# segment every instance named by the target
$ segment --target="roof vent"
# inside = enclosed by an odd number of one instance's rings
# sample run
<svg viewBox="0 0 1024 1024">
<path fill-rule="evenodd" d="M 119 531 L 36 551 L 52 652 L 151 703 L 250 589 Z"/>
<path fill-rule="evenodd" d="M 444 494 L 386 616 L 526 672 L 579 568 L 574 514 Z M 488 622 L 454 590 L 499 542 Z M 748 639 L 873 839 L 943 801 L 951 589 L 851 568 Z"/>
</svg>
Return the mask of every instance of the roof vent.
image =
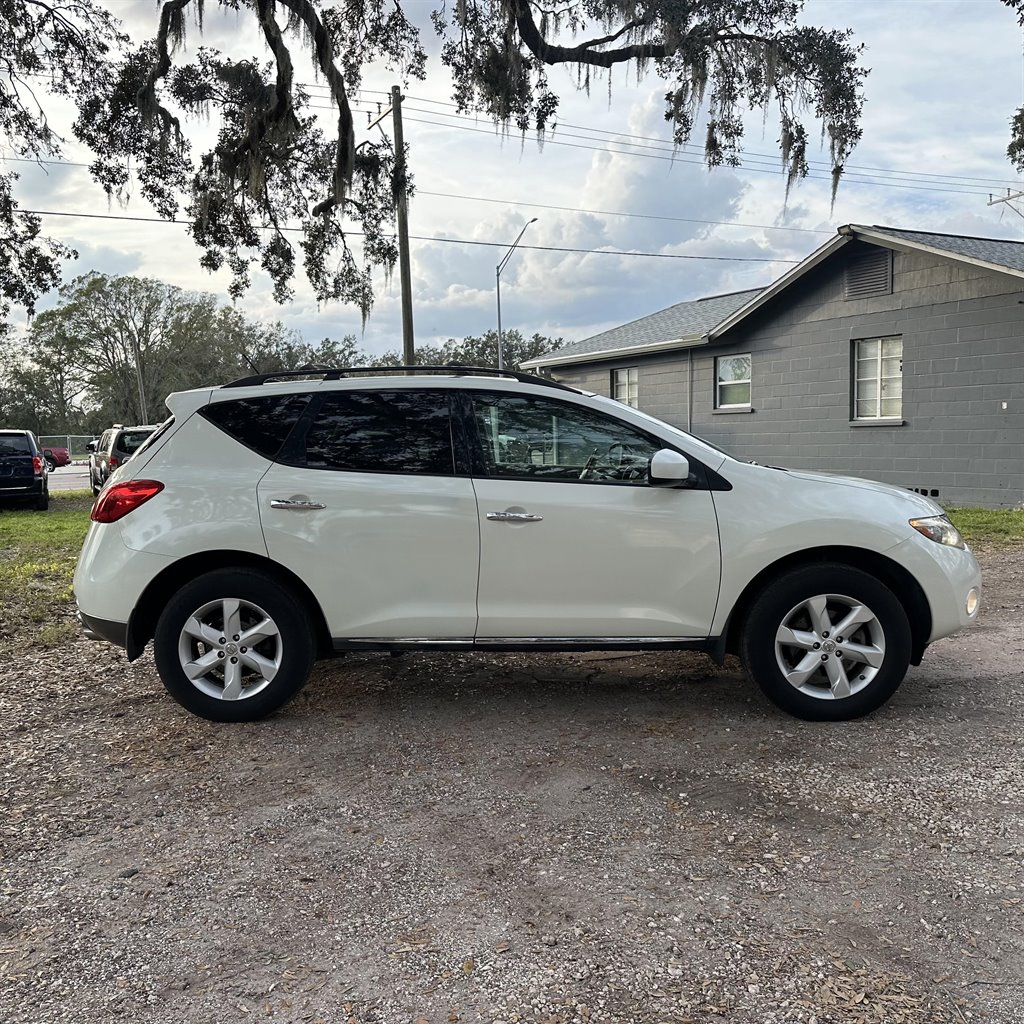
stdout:
<svg viewBox="0 0 1024 1024">
<path fill-rule="evenodd" d="M 846 269 L 845 298 L 849 300 L 892 294 L 892 250 L 879 248 L 851 260 Z"/>
</svg>

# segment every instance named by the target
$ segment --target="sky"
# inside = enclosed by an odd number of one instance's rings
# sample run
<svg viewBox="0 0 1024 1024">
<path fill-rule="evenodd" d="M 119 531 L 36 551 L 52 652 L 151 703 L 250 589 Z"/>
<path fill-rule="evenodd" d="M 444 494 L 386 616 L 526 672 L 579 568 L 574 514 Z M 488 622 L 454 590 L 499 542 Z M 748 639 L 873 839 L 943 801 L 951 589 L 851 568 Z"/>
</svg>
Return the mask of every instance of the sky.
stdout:
<svg viewBox="0 0 1024 1024">
<path fill-rule="evenodd" d="M 833 209 L 825 152 L 812 153 L 813 175 L 786 193 L 773 114 L 749 116 L 743 168 L 707 170 L 695 145 L 673 154 L 661 106 L 665 83 L 616 70 L 612 81 L 580 94 L 572 69 L 552 68 L 548 76 L 562 99 L 557 131 L 544 145 L 499 133 L 486 119 L 456 114 L 436 37 L 427 22 L 431 0 L 412 0 L 407 9 L 422 26 L 429 55 L 426 81 L 403 83 L 385 68 L 370 68 L 354 101 L 358 125 L 386 106 L 389 87 L 403 85 L 404 130 L 416 191 L 409 207 L 415 340 L 427 345 L 496 328 L 495 267 L 526 223 L 534 218 L 501 274 L 502 327 L 574 342 L 681 301 L 770 284 L 848 223 L 1014 239 L 1024 238 L 1024 218 L 1006 203 L 988 204 L 1021 181 L 1005 156 L 1011 116 L 1024 102 L 1024 41 L 1014 13 L 998 0 L 807 0 L 802 18 L 805 23 L 853 29 L 868 68 L 862 140 L 850 159 Z M 211 292 L 228 305 L 228 274 L 201 270 L 198 251 L 182 225 L 75 217 L 75 212 L 152 218 L 153 212 L 138 195 L 124 208 L 109 205 L 85 167 L 20 165 L 15 194 L 24 208 L 61 212 L 44 218 L 44 231 L 78 250 L 81 258 L 65 266 L 65 281 L 87 271 L 152 277 L 186 289 Z M 350 334 L 370 354 L 402 349 L 398 271 L 389 282 L 380 275 L 373 312 L 364 328 L 356 308 L 317 302 L 299 277 L 293 302 L 275 304 L 268 279 L 259 272 L 238 307 L 254 320 L 282 323 L 311 342 Z M 267 55 L 247 20 L 207 5 L 203 42 L 240 56 Z M 155 33 L 159 9 L 149 0 L 106 0 L 136 39 Z M 91 155 L 72 141 L 65 146 L 65 160 L 86 163 Z"/>
</svg>

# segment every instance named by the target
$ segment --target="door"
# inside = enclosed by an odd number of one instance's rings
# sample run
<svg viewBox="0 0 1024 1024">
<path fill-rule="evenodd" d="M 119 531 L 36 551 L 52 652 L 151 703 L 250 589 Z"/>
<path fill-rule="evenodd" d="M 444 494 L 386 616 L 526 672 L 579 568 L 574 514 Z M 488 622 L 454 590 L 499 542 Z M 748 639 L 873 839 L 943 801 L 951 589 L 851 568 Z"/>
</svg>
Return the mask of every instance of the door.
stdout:
<svg viewBox="0 0 1024 1024">
<path fill-rule="evenodd" d="M 701 638 L 709 635 L 720 583 L 720 547 L 712 496 L 696 472 L 687 487 L 650 486 L 646 468 L 652 453 L 665 446 L 659 439 L 609 415 L 570 400 L 495 392 L 473 392 L 470 396 L 478 471 L 474 478 L 480 517 L 480 580 L 478 592 L 478 639 L 549 638 Z"/>
<path fill-rule="evenodd" d="M 414 640 L 418 639 L 471 640 L 475 630 L 479 538 L 474 491 L 469 476 L 454 474 L 451 422 L 447 395 L 441 390 L 367 391 L 337 390 L 318 395 L 258 487 L 260 513 L 270 556 L 295 572 L 312 589 L 323 609 L 334 639 Z"/>
</svg>

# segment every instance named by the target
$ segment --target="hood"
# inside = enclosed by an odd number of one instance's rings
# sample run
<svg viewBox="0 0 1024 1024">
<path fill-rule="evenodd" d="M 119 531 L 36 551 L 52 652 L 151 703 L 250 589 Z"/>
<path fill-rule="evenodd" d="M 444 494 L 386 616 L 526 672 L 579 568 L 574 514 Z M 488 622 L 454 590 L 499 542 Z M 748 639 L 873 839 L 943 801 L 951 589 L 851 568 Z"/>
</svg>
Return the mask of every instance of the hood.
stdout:
<svg viewBox="0 0 1024 1024">
<path fill-rule="evenodd" d="M 811 482 L 819 482 L 829 485 L 844 485 L 863 491 L 873 492 L 892 498 L 899 498 L 907 502 L 909 506 L 918 508 L 922 516 L 945 515 L 945 510 L 933 500 L 925 496 L 901 487 L 868 479 L 821 472 L 785 469 L 783 471 L 795 478 Z"/>
</svg>

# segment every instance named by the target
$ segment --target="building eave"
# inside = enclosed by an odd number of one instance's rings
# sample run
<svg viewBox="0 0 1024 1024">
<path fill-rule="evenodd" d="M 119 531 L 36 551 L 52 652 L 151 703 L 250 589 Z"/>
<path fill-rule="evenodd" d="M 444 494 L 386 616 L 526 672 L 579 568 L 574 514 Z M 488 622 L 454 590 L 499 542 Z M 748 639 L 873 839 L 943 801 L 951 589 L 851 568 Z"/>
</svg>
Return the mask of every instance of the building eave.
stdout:
<svg viewBox="0 0 1024 1024">
<path fill-rule="evenodd" d="M 1004 264 L 986 260 L 952 251 L 915 240 L 894 237 L 888 234 L 882 229 L 859 225 L 850 225 L 838 230 L 851 232 L 852 237 L 891 249 L 922 252 L 1018 278 L 1024 278 L 1024 270 L 1009 267 Z"/>
<path fill-rule="evenodd" d="M 523 362 L 522 367 L 527 370 L 532 370 L 590 362 L 598 362 L 612 360 L 626 360 L 634 357 L 696 347 L 707 343 L 708 339 L 706 334 L 694 334 L 681 338 L 635 346 L 580 353 L 558 357 L 557 353 Z"/>
<path fill-rule="evenodd" d="M 798 279 L 830 257 L 841 248 L 853 240 L 851 236 L 840 233 L 828 241 L 804 260 L 762 291 L 749 302 L 735 311 L 708 333 L 708 340 L 712 341 L 725 334 L 740 322 L 774 298 Z"/>
</svg>

